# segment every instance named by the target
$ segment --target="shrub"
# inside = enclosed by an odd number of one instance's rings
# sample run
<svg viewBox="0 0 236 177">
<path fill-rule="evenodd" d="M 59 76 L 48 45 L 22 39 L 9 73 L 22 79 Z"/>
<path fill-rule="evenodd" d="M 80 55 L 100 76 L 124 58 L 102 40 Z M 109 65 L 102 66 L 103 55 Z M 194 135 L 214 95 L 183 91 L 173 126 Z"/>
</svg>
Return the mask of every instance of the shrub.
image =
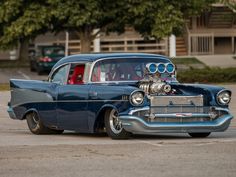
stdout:
<svg viewBox="0 0 236 177">
<path fill-rule="evenodd" d="M 197 69 L 191 68 L 191 69 L 178 72 L 177 78 L 179 82 L 194 83 L 192 82 L 207 83 L 228 82 L 236 82 L 236 68 L 211 68 L 207 67 L 203 69 Z"/>
</svg>

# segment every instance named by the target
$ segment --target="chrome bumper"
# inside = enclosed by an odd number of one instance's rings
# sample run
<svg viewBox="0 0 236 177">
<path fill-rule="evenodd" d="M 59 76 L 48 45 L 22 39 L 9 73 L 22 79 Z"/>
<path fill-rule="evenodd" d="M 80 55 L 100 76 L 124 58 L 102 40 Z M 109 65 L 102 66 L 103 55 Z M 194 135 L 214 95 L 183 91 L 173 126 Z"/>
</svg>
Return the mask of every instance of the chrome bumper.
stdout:
<svg viewBox="0 0 236 177">
<path fill-rule="evenodd" d="M 17 119 L 15 114 L 12 108 L 12 107 L 9 106 L 7 110 L 8 114 L 9 114 L 10 118 L 15 119 Z"/>
<path fill-rule="evenodd" d="M 167 133 L 185 133 L 192 132 L 190 133 L 199 132 L 217 132 L 224 131 L 229 127 L 231 120 L 234 117 L 229 113 L 228 109 L 223 109 L 228 114 L 224 114 L 214 120 L 201 122 L 157 122 L 147 121 L 143 118 L 132 115 L 135 111 L 134 110 L 130 111 L 128 115 L 120 115 L 119 118 L 121 120 L 123 128 L 127 131 L 134 133 L 162 133 L 160 132 Z M 209 114 L 198 114 L 187 113 L 183 114 L 184 118 L 188 119 L 190 117 L 198 117 L 198 118 L 210 116 Z M 161 114 L 163 115 L 154 114 L 155 117 L 152 117 L 155 119 L 156 116 L 175 117 L 179 116 L 177 115 L 179 114 L 165 114 L 167 115 Z M 147 110 L 148 108 L 146 107 L 141 109 L 143 110 Z M 221 110 L 222 110 L 222 108 L 215 108 Z"/>
</svg>

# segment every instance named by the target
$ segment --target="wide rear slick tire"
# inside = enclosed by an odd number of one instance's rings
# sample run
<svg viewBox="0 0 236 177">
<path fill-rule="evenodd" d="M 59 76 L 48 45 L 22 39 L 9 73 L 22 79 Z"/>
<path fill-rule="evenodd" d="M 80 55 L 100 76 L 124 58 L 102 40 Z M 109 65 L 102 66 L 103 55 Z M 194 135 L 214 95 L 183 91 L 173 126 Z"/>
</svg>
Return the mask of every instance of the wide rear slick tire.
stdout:
<svg viewBox="0 0 236 177">
<path fill-rule="evenodd" d="M 39 117 L 37 113 L 33 112 L 32 112 L 28 114 L 27 113 L 26 118 L 28 127 L 30 131 L 34 134 L 40 135 L 41 134 L 59 134 L 63 133 L 64 130 L 57 130 L 51 129 L 45 126 L 44 125 L 40 118 Z"/>
<path fill-rule="evenodd" d="M 109 137 L 115 140 L 120 139 L 129 139 L 131 135 L 131 133 L 126 131 L 122 126 L 121 123 L 118 118 L 118 112 L 114 109 L 110 109 L 105 112 L 105 121 L 104 119 L 106 131 Z"/>
<path fill-rule="evenodd" d="M 196 138 L 203 138 L 207 137 L 212 133 L 208 132 L 203 132 L 205 133 L 188 133 L 191 137 Z"/>
</svg>

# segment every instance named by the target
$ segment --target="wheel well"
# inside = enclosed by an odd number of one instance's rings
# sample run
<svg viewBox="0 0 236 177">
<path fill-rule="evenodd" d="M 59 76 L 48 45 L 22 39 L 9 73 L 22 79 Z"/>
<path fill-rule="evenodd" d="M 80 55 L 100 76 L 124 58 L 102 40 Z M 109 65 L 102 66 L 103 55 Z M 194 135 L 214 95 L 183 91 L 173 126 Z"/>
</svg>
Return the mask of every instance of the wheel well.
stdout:
<svg viewBox="0 0 236 177">
<path fill-rule="evenodd" d="M 106 111 L 113 109 L 113 107 L 104 107 L 99 113 L 96 119 L 94 126 L 94 132 L 99 132 L 103 130 L 105 126 L 104 120 Z"/>
<path fill-rule="evenodd" d="M 28 110 L 24 115 L 22 119 L 22 120 L 26 119 L 26 116 L 31 113 L 35 112 L 37 114 L 39 113 L 35 110 L 31 109 L 32 110 Z"/>
</svg>

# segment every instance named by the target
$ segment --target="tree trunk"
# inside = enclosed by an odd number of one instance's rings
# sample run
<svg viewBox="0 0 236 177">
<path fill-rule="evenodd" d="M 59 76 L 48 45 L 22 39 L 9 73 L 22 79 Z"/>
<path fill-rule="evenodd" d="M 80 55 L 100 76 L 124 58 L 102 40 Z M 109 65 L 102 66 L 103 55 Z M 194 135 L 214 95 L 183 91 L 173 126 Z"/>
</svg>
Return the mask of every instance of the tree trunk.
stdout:
<svg viewBox="0 0 236 177">
<path fill-rule="evenodd" d="M 89 38 L 87 38 L 83 36 L 81 36 L 80 39 L 81 51 L 79 52 L 84 53 L 90 53 L 91 51 L 91 44 L 92 40 Z"/>
<path fill-rule="evenodd" d="M 28 54 L 29 56 L 28 52 L 29 42 L 28 40 L 22 40 L 20 44 L 19 59 L 20 61 L 24 62 L 28 62 L 29 61 Z"/>
<path fill-rule="evenodd" d="M 88 28 L 86 28 L 81 31 L 79 33 L 80 40 L 81 50 L 80 52 L 83 53 L 90 53 L 91 51 L 91 44 L 94 38 L 93 33 L 92 35 L 92 30 Z"/>
</svg>

